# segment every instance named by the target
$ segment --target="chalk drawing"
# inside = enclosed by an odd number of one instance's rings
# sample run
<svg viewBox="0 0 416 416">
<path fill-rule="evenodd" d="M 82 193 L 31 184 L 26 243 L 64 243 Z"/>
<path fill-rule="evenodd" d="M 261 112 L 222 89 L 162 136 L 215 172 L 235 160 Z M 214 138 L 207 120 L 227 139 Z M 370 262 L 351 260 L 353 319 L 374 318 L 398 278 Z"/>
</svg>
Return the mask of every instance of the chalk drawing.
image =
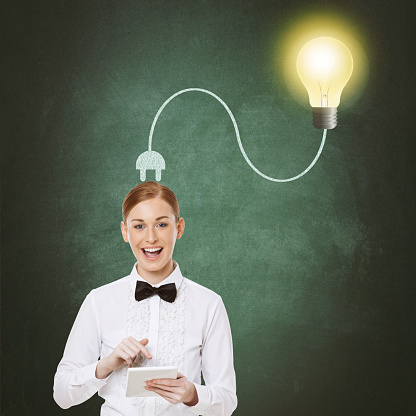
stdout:
<svg viewBox="0 0 416 416">
<path fill-rule="evenodd" d="M 145 152 L 140 155 L 136 162 L 136 170 L 140 170 L 140 180 L 145 182 L 146 178 L 146 170 L 155 170 L 156 181 L 161 181 L 161 170 L 165 170 L 165 161 L 163 157 L 157 152 L 149 150 Z"/>
<path fill-rule="evenodd" d="M 150 130 L 148 150 L 140 155 L 136 163 L 136 170 L 140 170 L 140 181 L 146 181 L 146 170 L 156 170 L 156 180 L 161 181 L 161 170 L 165 170 L 165 162 L 163 157 L 157 152 L 151 150 L 152 138 L 156 123 L 162 111 L 170 101 L 179 95 L 187 92 L 196 91 L 205 93 L 211 95 L 221 103 L 228 113 L 232 121 L 240 149 L 248 165 L 258 174 L 264 178 L 276 182 L 288 182 L 296 180 L 307 173 L 315 164 L 321 153 L 325 143 L 327 133 L 327 129 L 323 129 L 323 135 L 320 147 L 315 157 L 309 166 L 302 172 L 296 176 L 286 179 L 278 179 L 267 176 L 258 170 L 251 162 L 245 152 L 242 145 L 238 128 L 236 121 L 230 109 L 220 97 L 208 90 L 197 88 L 189 88 L 177 92 L 167 99 L 159 109 L 155 117 Z"/>
</svg>

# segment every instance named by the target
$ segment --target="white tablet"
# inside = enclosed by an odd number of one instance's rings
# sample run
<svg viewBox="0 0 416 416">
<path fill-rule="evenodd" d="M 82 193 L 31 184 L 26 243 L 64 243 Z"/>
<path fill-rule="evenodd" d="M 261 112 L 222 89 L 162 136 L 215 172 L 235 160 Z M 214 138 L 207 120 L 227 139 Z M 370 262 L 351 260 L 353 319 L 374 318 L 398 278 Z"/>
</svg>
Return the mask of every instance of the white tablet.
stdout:
<svg viewBox="0 0 416 416">
<path fill-rule="evenodd" d="M 137 367 L 129 368 L 127 374 L 127 380 L 126 397 L 149 397 L 156 396 L 161 397 L 156 392 L 145 390 L 146 382 L 153 379 L 159 379 L 163 378 L 176 379 L 178 370 L 177 367 L 171 366 L 166 366 L 164 367 Z"/>
</svg>

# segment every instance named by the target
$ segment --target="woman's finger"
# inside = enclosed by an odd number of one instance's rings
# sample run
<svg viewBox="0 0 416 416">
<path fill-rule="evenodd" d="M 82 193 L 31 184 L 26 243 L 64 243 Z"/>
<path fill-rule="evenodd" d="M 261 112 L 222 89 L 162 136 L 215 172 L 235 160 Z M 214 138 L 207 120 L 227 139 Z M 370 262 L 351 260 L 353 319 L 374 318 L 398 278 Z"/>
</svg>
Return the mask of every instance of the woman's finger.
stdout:
<svg viewBox="0 0 416 416">
<path fill-rule="evenodd" d="M 181 379 L 155 379 L 148 382 L 148 383 L 156 385 L 160 385 L 177 387 L 185 384 L 183 382 Z"/>
<path fill-rule="evenodd" d="M 180 402 L 180 398 L 181 396 L 177 393 L 165 390 L 155 387 L 150 387 L 146 386 L 146 390 L 151 391 L 153 391 L 161 396 L 167 400 L 172 403 L 176 403 Z"/>
<path fill-rule="evenodd" d="M 134 337 L 130 336 L 127 340 L 135 345 L 141 352 L 144 355 L 149 359 L 153 358 L 152 357 L 151 355 L 141 342 L 137 341 Z"/>
<path fill-rule="evenodd" d="M 131 349 L 134 353 L 135 357 L 140 355 L 141 354 L 141 350 L 135 343 L 128 339 L 124 339 L 123 341 L 123 345 L 124 345 Z"/>
<path fill-rule="evenodd" d="M 117 354 L 117 356 L 123 360 L 130 366 L 132 365 L 132 361 L 130 357 L 127 353 L 122 350 L 119 350 Z"/>
<path fill-rule="evenodd" d="M 137 354 L 126 345 L 124 344 L 120 344 L 118 348 L 119 348 L 119 351 L 124 353 L 128 358 L 126 361 L 129 365 L 132 364 L 134 359 L 136 358 Z"/>
<path fill-rule="evenodd" d="M 123 343 L 119 345 L 119 349 L 123 351 L 129 355 L 132 359 L 137 355 L 137 352 L 128 345 L 124 343 Z"/>
<path fill-rule="evenodd" d="M 138 362 L 136 361 L 140 358 L 140 354 L 143 353 L 147 358 L 151 359 L 151 356 L 142 344 L 136 341 L 133 337 L 131 337 L 123 339 L 122 344 L 127 347 L 132 351 L 134 352 L 134 356 L 132 356 L 133 363 L 134 362 Z"/>
<path fill-rule="evenodd" d="M 173 393 L 178 394 L 182 394 L 186 391 L 185 390 L 182 386 L 169 386 L 161 384 L 156 384 L 158 385 L 152 384 L 147 384 L 146 387 L 154 388 Z"/>
</svg>

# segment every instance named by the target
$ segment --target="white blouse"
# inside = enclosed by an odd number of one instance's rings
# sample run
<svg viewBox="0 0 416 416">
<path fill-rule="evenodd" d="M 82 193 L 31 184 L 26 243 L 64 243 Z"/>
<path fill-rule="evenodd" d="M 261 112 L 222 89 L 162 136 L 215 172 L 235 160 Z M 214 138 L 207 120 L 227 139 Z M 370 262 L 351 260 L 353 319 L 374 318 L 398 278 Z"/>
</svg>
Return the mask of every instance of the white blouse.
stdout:
<svg viewBox="0 0 416 416">
<path fill-rule="evenodd" d="M 101 416 L 118 415 L 128 416 L 169 415 L 207 415 L 224 416 L 231 415 L 237 406 L 235 371 L 233 365 L 233 352 L 231 332 L 227 314 L 221 297 L 214 292 L 182 276 L 179 266 L 174 260 L 175 270 L 155 287 L 174 282 L 178 291 L 174 303 L 165 302 L 157 294 L 138 303 L 135 299 L 136 280 L 145 281 L 137 272 L 135 264 L 130 275 L 91 291 L 83 302 L 68 338 L 63 357 L 58 366 L 54 381 L 54 398 L 58 405 L 65 409 L 84 402 L 97 392 L 105 401 L 101 408 Z M 146 347 L 152 356 L 150 360 L 142 355 L 138 366 L 177 366 L 179 372 L 195 385 L 199 400 L 195 406 L 190 407 L 182 403 L 172 404 L 161 397 L 125 398 L 127 365 L 115 370 L 105 379 L 96 379 L 95 372 L 99 358 L 105 358 L 129 335 L 140 341 L 145 338 L 150 339 Z M 201 385 L 201 369 L 205 382 L 205 386 Z"/>
</svg>

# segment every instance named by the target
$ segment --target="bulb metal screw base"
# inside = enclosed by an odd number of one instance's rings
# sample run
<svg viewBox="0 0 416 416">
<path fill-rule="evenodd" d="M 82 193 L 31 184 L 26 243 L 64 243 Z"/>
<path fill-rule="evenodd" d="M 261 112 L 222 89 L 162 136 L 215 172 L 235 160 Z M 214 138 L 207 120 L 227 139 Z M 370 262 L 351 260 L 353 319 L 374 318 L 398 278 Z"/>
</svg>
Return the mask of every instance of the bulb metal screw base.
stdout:
<svg viewBox="0 0 416 416">
<path fill-rule="evenodd" d="M 336 127 L 337 123 L 337 107 L 312 107 L 313 119 L 313 124 L 315 128 L 320 129 L 332 129 Z"/>
</svg>

